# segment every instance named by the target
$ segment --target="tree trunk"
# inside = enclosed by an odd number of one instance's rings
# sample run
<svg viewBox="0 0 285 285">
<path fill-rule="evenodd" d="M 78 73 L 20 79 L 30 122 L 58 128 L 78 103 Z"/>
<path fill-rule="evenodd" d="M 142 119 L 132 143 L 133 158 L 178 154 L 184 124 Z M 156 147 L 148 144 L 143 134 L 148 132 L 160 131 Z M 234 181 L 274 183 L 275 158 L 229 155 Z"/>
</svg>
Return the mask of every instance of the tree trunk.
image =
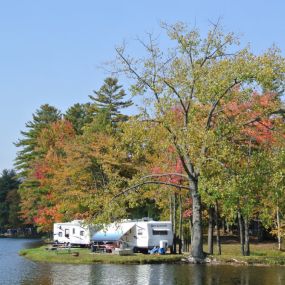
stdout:
<svg viewBox="0 0 285 285">
<path fill-rule="evenodd" d="M 229 235 L 230 233 L 230 226 L 227 220 L 226 223 L 226 230 Z"/>
<path fill-rule="evenodd" d="M 213 231 L 214 209 L 211 205 L 208 210 L 209 219 L 208 224 L 208 250 L 209 254 L 213 255 Z"/>
<path fill-rule="evenodd" d="M 226 233 L 226 223 L 224 217 L 222 220 L 222 225 L 223 235 L 227 234 Z"/>
<path fill-rule="evenodd" d="M 192 245 L 193 231 L 193 225 L 192 218 L 190 215 L 189 222 L 189 226 L 190 240 L 190 244 Z"/>
<path fill-rule="evenodd" d="M 240 211 L 238 211 L 238 218 L 239 230 L 240 236 L 241 252 L 243 256 L 245 254 L 244 247 L 244 233 L 243 226 L 242 217 Z"/>
<path fill-rule="evenodd" d="M 192 205 L 192 210 L 193 232 L 191 252 L 191 253 L 193 257 L 198 259 L 202 259 L 204 258 L 203 247 L 203 238 L 202 227 L 201 206 L 201 198 L 198 191 L 198 179 L 197 179 L 193 181 L 192 180 L 190 186 L 191 184 Z"/>
<path fill-rule="evenodd" d="M 281 250 L 281 232 L 280 221 L 279 210 L 279 206 L 277 206 L 276 213 L 277 228 L 277 232 L 278 246 L 278 250 Z"/>
<path fill-rule="evenodd" d="M 216 238 L 218 253 L 218 255 L 221 255 L 221 248 L 220 235 L 219 218 L 219 208 L 218 201 L 216 201 L 215 206 L 215 215 L 216 231 Z"/>
<path fill-rule="evenodd" d="M 245 242 L 244 255 L 248 256 L 250 255 L 250 251 L 249 234 L 249 224 L 248 217 L 244 217 L 244 233 L 245 239 L 244 237 Z"/>
<path fill-rule="evenodd" d="M 172 224 L 172 230 L 174 233 L 173 223 L 174 225 L 173 218 L 173 207 L 172 198 L 172 194 L 170 194 L 169 199 L 170 215 L 170 220 Z M 173 247 L 174 246 L 170 247 L 170 252 L 172 255 L 173 251 Z"/>
<path fill-rule="evenodd" d="M 263 227 L 262 229 L 261 224 L 258 216 L 257 225 L 257 230 L 258 242 L 264 241 L 263 240 Z"/>
<path fill-rule="evenodd" d="M 179 195 L 179 254 L 182 254 L 182 238 L 183 240 L 182 235 L 183 230 L 182 217 L 182 197 L 183 196 Z"/>
<path fill-rule="evenodd" d="M 176 194 L 174 194 L 173 197 L 173 234 L 174 232 L 173 238 L 174 236 L 173 241 L 173 253 L 175 254 L 177 253 L 176 248 L 177 244 L 177 240 L 176 223 L 176 209 L 177 211 L 176 206 Z"/>
</svg>

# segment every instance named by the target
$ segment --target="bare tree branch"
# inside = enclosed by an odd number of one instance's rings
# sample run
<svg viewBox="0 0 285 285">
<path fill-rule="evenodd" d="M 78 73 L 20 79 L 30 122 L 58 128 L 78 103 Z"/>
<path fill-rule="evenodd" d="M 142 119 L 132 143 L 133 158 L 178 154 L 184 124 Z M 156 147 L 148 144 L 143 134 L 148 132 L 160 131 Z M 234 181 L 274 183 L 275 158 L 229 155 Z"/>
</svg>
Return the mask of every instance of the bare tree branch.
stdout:
<svg viewBox="0 0 285 285">
<path fill-rule="evenodd" d="M 145 80 L 142 76 L 141 77 L 133 67 L 130 62 L 124 55 L 120 50 L 119 48 L 115 48 L 117 54 L 121 59 L 127 67 L 129 72 L 130 72 L 136 77 L 138 81 L 143 83 L 145 85 L 152 90 L 158 103 L 160 103 L 160 100 L 159 95 L 150 83 Z"/>
<path fill-rule="evenodd" d="M 172 85 L 164 79 L 163 81 L 173 92 L 178 98 L 181 105 L 185 113 L 186 116 L 187 114 L 187 108 L 185 106 L 181 96 L 174 86 Z"/>
<path fill-rule="evenodd" d="M 165 173 L 161 174 L 153 174 L 142 177 L 141 179 L 156 177 L 174 176 L 178 176 L 186 179 L 188 179 L 190 178 L 186 175 L 179 173 Z"/>
<path fill-rule="evenodd" d="M 174 187 L 180 189 L 185 189 L 190 190 L 190 187 L 188 187 L 181 185 L 173 183 L 164 182 L 160 181 L 145 181 L 134 185 L 130 187 L 125 189 L 119 193 L 112 197 L 111 202 L 117 198 L 129 192 L 134 191 L 138 188 L 144 185 L 148 185 L 152 184 L 159 185 L 164 185 Z"/>
<path fill-rule="evenodd" d="M 183 152 L 180 146 L 179 146 L 177 137 L 173 132 L 169 126 L 165 125 L 164 127 L 165 127 L 172 137 L 173 143 L 177 151 L 179 157 L 182 163 L 184 169 L 187 174 L 191 180 L 196 181 L 196 178 L 194 174 L 194 169 L 193 164 L 189 161 L 186 162 L 185 159 L 186 158 L 184 154 L 183 156 Z"/>
<path fill-rule="evenodd" d="M 213 115 L 216 108 L 221 100 L 232 88 L 240 83 L 241 82 L 236 79 L 235 78 L 234 83 L 231 84 L 221 95 L 214 103 L 212 106 L 212 107 L 208 115 L 206 126 L 206 130 L 208 130 L 210 127 Z"/>
</svg>

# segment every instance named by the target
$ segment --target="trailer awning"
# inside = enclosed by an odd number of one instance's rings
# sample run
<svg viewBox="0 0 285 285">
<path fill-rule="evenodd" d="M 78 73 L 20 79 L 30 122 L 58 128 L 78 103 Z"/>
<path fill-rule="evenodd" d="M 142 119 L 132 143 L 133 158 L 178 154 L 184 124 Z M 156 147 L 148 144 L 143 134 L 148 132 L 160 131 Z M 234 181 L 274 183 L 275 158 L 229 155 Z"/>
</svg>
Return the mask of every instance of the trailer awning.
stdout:
<svg viewBox="0 0 285 285">
<path fill-rule="evenodd" d="M 112 242 L 119 241 L 122 237 L 124 235 L 135 226 L 135 223 L 123 223 L 121 224 L 112 224 L 101 230 L 95 233 L 92 238 L 92 241 L 99 242 Z"/>
</svg>

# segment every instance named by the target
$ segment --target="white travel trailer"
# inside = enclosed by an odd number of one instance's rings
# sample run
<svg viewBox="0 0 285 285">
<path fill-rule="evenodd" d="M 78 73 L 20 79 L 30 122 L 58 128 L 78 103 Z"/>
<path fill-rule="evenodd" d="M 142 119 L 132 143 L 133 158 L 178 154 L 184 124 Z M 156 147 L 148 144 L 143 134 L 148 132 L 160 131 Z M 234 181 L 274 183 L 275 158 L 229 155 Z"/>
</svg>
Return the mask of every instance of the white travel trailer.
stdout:
<svg viewBox="0 0 285 285">
<path fill-rule="evenodd" d="M 84 224 L 84 222 L 80 220 L 75 220 L 70 222 L 64 223 L 55 223 L 53 227 L 53 231 L 54 241 L 55 243 L 75 245 L 85 246 L 89 246 L 91 243 L 91 238 L 95 231 L 93 227 L 89 225 Z"/>
<path fill-rule="evenodd" d="M 173 238 L 172 223 L 169 221 L 136 220 L 138 221 L 126 221 L 115 223 L 108 225 L 101 230 L 95 233 L 92 238 L 92 241 L 97 242 L 118 242 L 122 243 L 126 247 L 130 247 L 134 249 L 134 251 L 146 251 L 155 247 L 161 247 L 161 243 L 166 248 L 172 246 Z"/>
</svg>

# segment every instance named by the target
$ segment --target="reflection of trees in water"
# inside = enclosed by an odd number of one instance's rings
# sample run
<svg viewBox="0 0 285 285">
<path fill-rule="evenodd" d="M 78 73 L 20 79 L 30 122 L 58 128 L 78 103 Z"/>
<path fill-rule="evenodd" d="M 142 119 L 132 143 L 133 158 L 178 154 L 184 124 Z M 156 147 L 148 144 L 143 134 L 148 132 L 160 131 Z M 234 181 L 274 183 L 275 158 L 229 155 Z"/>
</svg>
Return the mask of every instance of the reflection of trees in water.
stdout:
<svg viewBox="0 0 285 285">
<path fill-rule="evenodd" d="M 30 262 L 26 264 L 25 268 L 22 267 L 20 270 L 23 272 L 23 276 L 21 281 L 20 284 L 23 285 L 52 285 L 52 277 L 50 274 L 51 270 L 51 266 L 48 264 L 36 263 L 32 263 Z"/>
<path fill-rule="evenodd" d="M 88 265 L 67 265 L 61 264 L 59 265 L 53 266 L 51 271 L 52 279 L 52 285 L 61 285 L 65 284 L 72 285 L 80 285 L 91 284 L 95 284 L 92 280 L 91 278 L 92 266 Z"/>
<path fill-rule="evenodd" d="M 92 267 L 89 265 L 79 265 L 57 264 L 50 264 L 36 263 L 37 265 L 29 274 L 25 274 L 25 276 L 21 282 L 22 285 L 66 285 L 64 284 L 73 285 L 77 285 L 94 284 L 91 279 L 91 275 Z"/>
<path fill-rule="evenodd" d="M 285 285 L 285 270 L 281 267 L 266 267 L 244 266 L 230 266 L 200 265 L 174 264 L 146 265 L 104 265 L 100 264 L 92 265 L 76 265 L 54 264 L 40 264 L 34 264 L 29 272 L 29 276 L 26 276 L 21 283 L 23 285 L 61 285 L 65 284 L 72 285 L 83 285 L 87 284 L 98 285 L 184 285 L 250 285 L 254 284 L 263 285 Z"/>
</svg>

